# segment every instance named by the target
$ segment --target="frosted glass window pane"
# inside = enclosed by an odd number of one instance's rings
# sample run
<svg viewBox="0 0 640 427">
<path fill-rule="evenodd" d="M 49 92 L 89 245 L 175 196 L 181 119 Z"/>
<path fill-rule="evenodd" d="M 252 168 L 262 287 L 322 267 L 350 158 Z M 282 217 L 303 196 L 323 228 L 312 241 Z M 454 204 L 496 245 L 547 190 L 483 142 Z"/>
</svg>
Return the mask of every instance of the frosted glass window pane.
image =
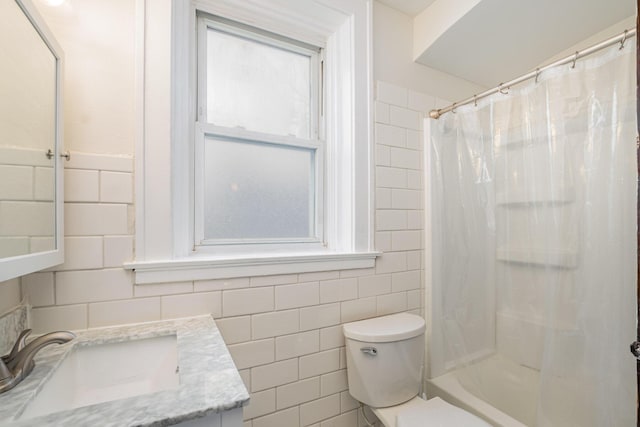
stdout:
<svg viewBox="0 0 640 427">
<path fill-rule="evenodd" d="M 278 135 L 291 135 L 306 139 L 310 138 L 310 57 L 225 33 L 209 28 L 207 35 L 207 121 L 216 125 L 228 127 L 241 127 L 249 130 Z"/>
<path fill-rule="evenodd" d="M 206 137 L 204 149 L 205 160 L 204 207 L 204 239 L 240 239 L 309 238 L 315 234 L 314 226 L 315 150 L 309 149 Z"/>
</svg>

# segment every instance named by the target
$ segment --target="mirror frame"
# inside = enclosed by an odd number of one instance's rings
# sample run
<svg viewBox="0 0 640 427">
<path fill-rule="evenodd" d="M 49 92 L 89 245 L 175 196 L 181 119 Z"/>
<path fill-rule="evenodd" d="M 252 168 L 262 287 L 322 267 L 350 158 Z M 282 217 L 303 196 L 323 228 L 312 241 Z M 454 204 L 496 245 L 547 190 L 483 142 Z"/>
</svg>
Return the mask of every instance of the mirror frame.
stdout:
<svg viewBox="0 0 640 427">
<path fill-rule="evenodd" d="M 63 183 L 64 169 L 62 154 L 64 150 L 63 131 L 63 95 L 62 91 L 64 63 L 64 52 L 36 8 L 30 0 L 14 0 L 23 12 L 54 56 L 56 61 L 56 87 L 55 150 L 54 162 L 55 170 L 55 233 L 54 240 L 56 249 L 41 252 L 4 258 L 0 258 L 0 282 L 1 282 L 64 263 L 64 187 Z"/>
</svg>

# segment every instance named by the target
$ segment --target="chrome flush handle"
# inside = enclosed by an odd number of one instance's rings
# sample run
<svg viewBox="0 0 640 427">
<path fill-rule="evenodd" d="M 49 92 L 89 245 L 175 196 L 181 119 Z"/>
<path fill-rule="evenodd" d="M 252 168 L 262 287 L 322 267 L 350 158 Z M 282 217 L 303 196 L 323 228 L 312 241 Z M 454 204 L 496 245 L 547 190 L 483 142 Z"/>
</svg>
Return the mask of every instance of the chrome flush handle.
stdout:
<svg viewBox="0 0 640 427">
<path fill-rule="evenodd" d="M 375 347 L 362 347 L 360 351 L 371 356 L 377 356 L 378 351 L 377 350 Z"/>
<path fill-rule="evenodd" d="M 637 360 L 638 358 L 640 361 L 640 342 L 638 341 L 634 341 L 630 346 L 630 350 L 634 357 L 635 356 Z"/>
</svg>

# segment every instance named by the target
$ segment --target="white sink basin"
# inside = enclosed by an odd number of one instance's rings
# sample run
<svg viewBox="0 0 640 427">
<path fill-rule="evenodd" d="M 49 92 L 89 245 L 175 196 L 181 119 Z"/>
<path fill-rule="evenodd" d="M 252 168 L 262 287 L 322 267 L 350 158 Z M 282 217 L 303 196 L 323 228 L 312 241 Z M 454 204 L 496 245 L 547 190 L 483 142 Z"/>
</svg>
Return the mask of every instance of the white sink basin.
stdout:
<svg viewBox="0 0 640 427">
<path fill-rule="evenodd" d="M 174 388 L 179 385 L 176 334 L 159 337 L 122 342 L 92 345 L 73 349 L 27 406 L 20 419 L 31 418 L 52 413 Z"/>
</svg>

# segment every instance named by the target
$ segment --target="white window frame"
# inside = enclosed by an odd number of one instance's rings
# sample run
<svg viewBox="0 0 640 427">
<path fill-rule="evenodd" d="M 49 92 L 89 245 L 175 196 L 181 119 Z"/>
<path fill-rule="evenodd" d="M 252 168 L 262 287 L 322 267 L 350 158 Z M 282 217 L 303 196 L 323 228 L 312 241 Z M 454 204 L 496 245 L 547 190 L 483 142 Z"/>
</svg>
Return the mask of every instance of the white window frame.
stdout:
<svg viewBox="0 0 640 427">
<path fill-rule="evenodd" d="M 137 113 L 139 125 L 136 141 L 136 259 L 124 267 L 135 271 L 136 284 L 155 283 L 374 267 L 377 253 L 373 248 L 372 35 L 372 0 L 136 0 L 137 16 Z M 196 89 L 195 64 L 196 10 L 249 25 L 324 49 L 325 113 L 326 131 L 324 225 L 326 244 L 321 250 L 305 252 L 282 248 L 267 252 L 212 254 L 194 252 L 194 179 L 193 168 L 195 128 L 190 118 L 196 117 L 193 95 Z"/>
<path fill-rule="evenodd" d="M 322 139 L 324 135 L 320 104 L 322 100 L 321 93 L 320 71 L 322 58 L 320 48 L 308 45 L 235 22 L 199 11 L 196 16 L 197 22 L 197 115 L 195 119 L 195 147 L 194 166 L 195 172 L 194 193 L 194 202 L 195 252 L 222 255 L 250 253 L 258 253 L 262 251 L 278 251 L 307 252 L 320 250 L 326 245 L 323 227 L 325 213 L 324 208 L 324 157 L 325 145 Z M 205 197 L 204 180 L 205 171 L 204 158 L 204 146 L 206 137 L 270 144 L 283 147 L 295 147 L 313 150 L 314 154 L 313 184 L 311 210 L 313 237 L 301 238 L 234 239 L 204 239 L 204 201 Z M 307 139 L 291 136 L 282 136 L 247 130 L 214 125 L 207 120 L 207 59 L 206 42 L 209 29 L 244 38 L 256 42 L 310 57 L 310 105 L 309 137 Z"/>
</svg>

